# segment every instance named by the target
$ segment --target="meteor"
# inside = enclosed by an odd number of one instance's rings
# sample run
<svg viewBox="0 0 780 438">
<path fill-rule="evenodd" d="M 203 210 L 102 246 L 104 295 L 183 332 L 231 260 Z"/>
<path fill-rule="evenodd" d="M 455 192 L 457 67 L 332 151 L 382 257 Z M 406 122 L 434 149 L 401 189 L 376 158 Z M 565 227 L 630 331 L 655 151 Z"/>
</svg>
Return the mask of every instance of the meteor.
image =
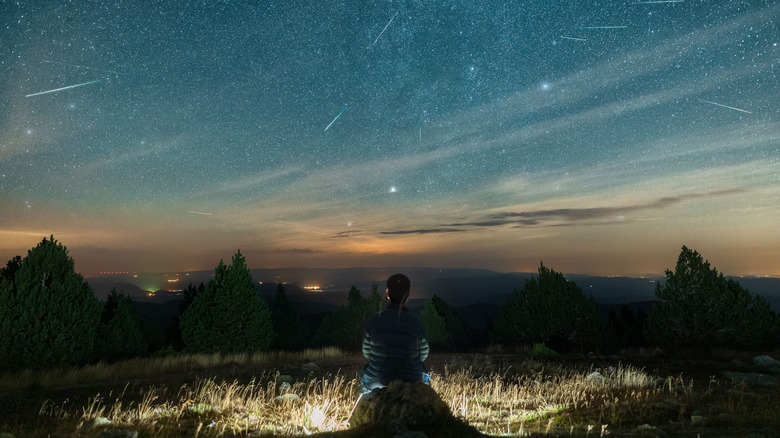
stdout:
<svg viewBox="0 0 780 438">
<path fill-rule="evenodd" d="M 398 14 L 398 12 L 395 13 L 395 14 L 390 20 L 377 37 L 374 41 L 369 48 L 374 46 L 378 40 L 389 26 L 394 19 Z"/>
<path fill-rule="evenodd" d="M 206 215 L 210 216 L 214 214 L 210 213 L 194 211 L 188 211 L 188 213 L 193 214 L 202 215 Z"/>
<path fill-rule="evenodd" d="M 725 105 L 718 103 L 702 99 L 697 99 L 697 100 L 710 104 L 722 107 L 729 109 L 746 113 L 751 114 L 752 114 L 752 112 L 734 107 Z"/>
<path fill-rule="evenodd" d="M 346 110 L 347 109 L 347 105 L 344 106 L 344 107 L 338 115 L 334 118 L 332 122 L 331 121 L 324 130 L 323 132 L 327 131 L 336 121 Z"/>
<path fill-rule="evenodd" d="M 103 80 L 95 80 L 87 82 L 68 86 L 50 90 L 29 94 L 24 97 L 31 97 L 45 94 L 52 93 L 68 89 L 84 86 L 100 82 Z"/>
<path fill-rule="evenodd" d="M 633 2 L 632 4 L 636 5 L 637 4 L 650 4 L 671 3 L 681 3 L 685 1 L 683 0 L 653 0 L 651 1 L 641 1 Z"/>
<path fill-rule="evenodd" d="M 604 29 L 623 29 L 629 27 L 627 26 L 582 26 L 584 27 L 579 27 L 580 30 L 585 30 Z"/>
<path fill-rule="evenodd" d="M 587 41 L 586 39 L 582 38 L 569 37 L 565 36 L 561 36 L 560 38 L 572 40 L 579 41 Z"/>
</svg>

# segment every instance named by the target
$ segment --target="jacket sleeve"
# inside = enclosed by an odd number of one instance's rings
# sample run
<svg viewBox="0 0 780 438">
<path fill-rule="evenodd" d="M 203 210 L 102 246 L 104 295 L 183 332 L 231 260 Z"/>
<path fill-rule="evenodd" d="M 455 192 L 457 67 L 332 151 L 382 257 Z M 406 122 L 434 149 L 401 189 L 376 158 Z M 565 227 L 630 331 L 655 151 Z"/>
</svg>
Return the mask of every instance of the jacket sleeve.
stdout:
<svg viewBox="0 0 780 438">
<path fill-rule="evenodd" d="M 362 350 L 363 356 L 368 360 L 372 349 L 372 343 L 371 343 L 369 327 L 370 327 L 370 321 L 366 327 L 364 333 L 362 344 Z"/>
<path fill-rule="evenodd" d="M 425 361 L 427 358 L 429 354 L 429 345 L 426 337 L 422 336 L 418 341 L 418 348 L 420 359 L 421 361 Z"/>
</svg>

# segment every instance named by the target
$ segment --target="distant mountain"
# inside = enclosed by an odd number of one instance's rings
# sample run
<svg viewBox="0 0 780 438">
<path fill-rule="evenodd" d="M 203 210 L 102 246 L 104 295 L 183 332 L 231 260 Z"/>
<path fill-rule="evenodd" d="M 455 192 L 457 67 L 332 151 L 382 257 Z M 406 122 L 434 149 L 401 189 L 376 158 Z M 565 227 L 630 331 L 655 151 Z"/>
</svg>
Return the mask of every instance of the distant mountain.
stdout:
<svg viewBox="0 0 780 438">
<path fill-rule="evenodd" d="M 347 304 L 347 295 L 350 288 L 355 285 L 365 296 L 369 293 L 373 284 L 377 284 L 380 292 L 384 291 L 386 278 L 395 273 L 405 273 L 412 281 L 412 298 L 422 300 L 438 295 L 452 307 L 467 307 L 474 304 L 489 304 L 501 306 L 510 298 L 515 290 L 521 290 L 531 273 L 504 273 L 480 269 L 452 269 L 397 267 L 393 268 L 357 268 L 335 269 L 301 268 L 252 269 L 252 276 L 258 283 L 262 295 L 272 301 L 277 283 L 284 283 L 286 291 L 292 301 L 302 307 L 302 313 L 325 311 Z M 113 286 L 129 295 L 135 300 L 162 302 L 178 297 L 176 291 L 186 288 L 189 283 L 197 285 L 201 282 L 208 282 L 214 271 L 197 271 L 185 273 L 121 275 L 87 279 L 99 297 L 105 299 Z M 588 295 L 592 295 L 599 305 L 608 306 L 655 300 L 655 285 L 664 278 L 605 277 L 571 274 L 565 277 L 575 282 Z M 780 310 L 780 279 L 773 278 L 744 277 L 735 279 L 752 293 L 764 296 L 776 312 Z M 320 292 L 308 291 L 304 287 L 320 287 Z M 160 291 L 154 296 L 149 296 L 149 291 Z"/>
</svg>

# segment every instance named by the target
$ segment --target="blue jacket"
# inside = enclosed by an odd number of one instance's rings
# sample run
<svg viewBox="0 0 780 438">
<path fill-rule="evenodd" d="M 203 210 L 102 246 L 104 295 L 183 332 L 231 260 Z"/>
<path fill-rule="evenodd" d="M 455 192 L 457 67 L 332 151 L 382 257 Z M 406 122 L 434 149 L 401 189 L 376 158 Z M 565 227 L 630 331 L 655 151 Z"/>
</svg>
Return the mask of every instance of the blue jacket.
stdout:
<svg viewBox="0 0 780 438">
<path fill-rule="evenodd" d="M 422 373 L 427 372 L 422 362 L 428 357 L 429 347 L 424 325 L 420 317 L 407 309 L 396 304 L 390 304 L 387 309 L 372 316 L 367 323 L 362 345 L 362 351 L 369 363 L 362 370 L 362 379 L 383 385 L 387 385 L 394 380 L 402 380 L 406 382 L 418 382 L 422 380 Z"/>
</svg>

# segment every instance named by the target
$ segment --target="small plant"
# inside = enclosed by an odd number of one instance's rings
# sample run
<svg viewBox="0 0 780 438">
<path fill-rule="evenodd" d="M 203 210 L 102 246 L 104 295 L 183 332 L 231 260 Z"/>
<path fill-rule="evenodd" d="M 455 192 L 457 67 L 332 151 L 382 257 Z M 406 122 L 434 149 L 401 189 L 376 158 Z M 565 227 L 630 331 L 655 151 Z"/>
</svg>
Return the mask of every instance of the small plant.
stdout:
<svg viewBox="0 0 780 438">
<path fill-rule="evenodd" d="M 555 351 L 548 347 L 543 343 L 536 343 L 533 347 L 527 354 L 528 359 L 538 361 L 550 361 L 559 359 L 560 355 Z"/>
</svg>

